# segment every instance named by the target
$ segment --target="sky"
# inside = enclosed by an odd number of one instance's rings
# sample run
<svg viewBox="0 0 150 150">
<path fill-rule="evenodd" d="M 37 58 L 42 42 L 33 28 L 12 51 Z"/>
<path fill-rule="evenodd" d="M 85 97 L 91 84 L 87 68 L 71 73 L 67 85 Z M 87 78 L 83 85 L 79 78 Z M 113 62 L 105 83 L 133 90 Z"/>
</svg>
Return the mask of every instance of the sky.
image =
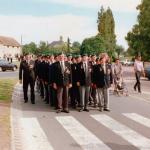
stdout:
<svg viewBox="0 0 150 150">
<path fill-rule="evenodd" d="M 136 9 L 137 5 L 140 4 L 141 0 L 123 0 L 125 1 L 117 0 L 0 0 L 0 36 L 7 36 L 15 38 L 19 42 L 21 42 L 21 36 L 23 45 L 24 44 L 32 42 L 32 41 L 38 44 L 41 41 L 45 41 L 50 43 L 50 42 L 58 40 L 60 36 L 63 36 L 65 42 L 69 36 L 70 40 L 71 38 L 71 42 L 75 41 L 79 41 L 81 43 L 84 39 L 89 37 L 94 36 L 98 33 L 97 28 L 97 22 L 98 12 L 103 5 L 105 9 L 109 7 L 112 9 L 115 21 L 115 26 L 116 26 L 115 30 L 117 37 L 117 44 L 121 45 L 127 49 L 127 43 L 124 39 L 126 35 L 132 28 L 135 23 L 136 25 L 138 12 Z"/>
</svg>

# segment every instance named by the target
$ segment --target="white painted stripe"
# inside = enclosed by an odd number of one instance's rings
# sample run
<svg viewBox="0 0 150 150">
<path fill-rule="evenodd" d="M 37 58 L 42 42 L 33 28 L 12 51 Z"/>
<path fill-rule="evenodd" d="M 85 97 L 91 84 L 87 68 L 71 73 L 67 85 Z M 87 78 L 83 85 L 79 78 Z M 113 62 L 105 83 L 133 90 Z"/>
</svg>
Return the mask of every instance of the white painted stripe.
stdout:
<svg viewBox="0 0 150 150">
<path fill-rule="evenodd" d="M 73 138 L 82 148 L 82 149 L 87 150 L 110 150 L 110 148 L 101 141 L 93 134 L 87 129 L 79 122 L 73 117 L 71 116 L 64 116 L 62 117 L 56 117 L 56 118 L 58 121 L 64 128 Z"/>
<path fill-rule="evenodd" d="M 150 100 L 144 97 L 143 98 L 139 96 L 140 97 L 133 95 L 129 95 L 130 97 L 136 99 L 137 100 L 144 101 L 148 103 L 150 103 Z"/>
<path fill-rule="evenodd" d="M 150 139 L 147 138 L 143 136 L 126 126 L 120 123 L 108 116 L 104 114 L 100 115 L 91 115 L 91 117 L 92 117 L 100 123 L 108 128 L 118 135 L 122 137 L 122 138 L 126 140 L 130 143 L 133 144 L 133 145 L 141 150 L 150 150 Z"/>
<path fill-rule="evenodd" d="M 22 133 L 22 142 L 24 150 L 53 150 L 53 149 L 47 138 L 38 121 L 36 118 L 21 118 L 20 121 L 21 121 Z"/>
<path fill-rule="evenodd" d="M 135 113 L 123 113 L 123 115 L 130 119 L 135 121 L 145 126 L 150 128 L 150 119 L 147 118 Z"/>
</svg>

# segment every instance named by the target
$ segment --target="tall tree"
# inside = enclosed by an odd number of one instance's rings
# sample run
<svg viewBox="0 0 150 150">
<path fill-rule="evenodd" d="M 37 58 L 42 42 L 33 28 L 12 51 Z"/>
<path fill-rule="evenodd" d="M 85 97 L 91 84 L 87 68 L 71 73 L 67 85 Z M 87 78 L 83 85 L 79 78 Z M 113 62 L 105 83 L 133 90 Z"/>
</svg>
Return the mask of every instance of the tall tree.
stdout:
<svg viewBox="0 0 150 150">
<path fill-rule="evenodd" d="M 98 29 L 99 33 L 98 34 L 104 39 L 104 43 L 106 48 L 106 52 L 107 52 L 111 55 L 113 55 L 114 51 L 115 51 L 116 43 L 115 26 L 115 22 L 114 19 L 113 14 L 110 8 L 109 8 L 105 11 L 103 7 L 102 6 L 100 12 L 98 12 L 98 22 L 97 20 L 98 25 Z"/>
<path fill-rule="evenodd" d="M 126 39 L 128 43 L 129 47 L 129 49 L 132 49 L 134 55 L 141 54 L 145 60 L 150 60 L 150 1 L 148 0 L 142 0 L 142 3 L 136 8 L 139 10 L 139 14 L 137 19 L 138 23 L 137 24 L 133 26 L 132 31 L 130 31 L 127 35 Z"/>
</svg>

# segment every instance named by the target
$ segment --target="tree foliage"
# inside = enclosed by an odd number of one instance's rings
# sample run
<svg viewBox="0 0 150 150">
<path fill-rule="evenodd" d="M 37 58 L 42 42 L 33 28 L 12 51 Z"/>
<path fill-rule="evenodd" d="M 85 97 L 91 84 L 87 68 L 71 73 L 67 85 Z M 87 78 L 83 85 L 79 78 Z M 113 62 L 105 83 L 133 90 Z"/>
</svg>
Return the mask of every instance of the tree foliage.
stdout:
<svg viewBox="0 0 150 150">
<path fill-rule="evenodd" d="M 113 14 L 110 8 L 109 8 L 105 11 L 103 7 L 102 6 L 100 12 L 98 12 L 98 19 L 97 21 L 98 25 L 98 29 L 99 33 L 98 33 L 104 40 L 104 44 L 106 48 L 106 52 L 107 52 L 112 55 L 115 52 L 116 42 L 115 27 L 115 23 L 114 19 Z"/>
<path fill-rule="evenodd" d="M 136 8 L 139 10 L 139 14 L 137 19 L 138 23 L 137 24 L 133 26 L 132 31 L 128 32 L 127 37 L 126 35 L 126 39 L 127 41 L 129 46 L 129 50 L 131 50 L 131 54 L 136 55 L 140 54 L 141 55 L 142 55 L 145 60 L 150 60 L 150 1 L 148 0 L 143 0 L 142 3 Z"/>
<path fill-rule="evenodd" d="M 87 53 L 88 54 L 98 54 L 105 51 L 104 42 L 103 38 L 100 36 L 99 35 L 89 38 L 85 39 L 82 44 L 81 47 L 81 51 L 80 49 L 81 54 Z"/>
<path fill-rule="evenodd" d="M 32 42 L 28 44 L 25 44 L 22 48 L 23 54 L 31 54 L 29 53 L 34 54 L 35 54 L 37 49 L 37 45 L 33 42 Z"/>
<path fill-rule="evenodd" d="M 124 46 L 118 45 L 116 45 L 115 53 L 116 51 L 117 55 L 118 59 L 122 53 L 123 54 L 125 51 L 123 47 Z"/>
</svg>

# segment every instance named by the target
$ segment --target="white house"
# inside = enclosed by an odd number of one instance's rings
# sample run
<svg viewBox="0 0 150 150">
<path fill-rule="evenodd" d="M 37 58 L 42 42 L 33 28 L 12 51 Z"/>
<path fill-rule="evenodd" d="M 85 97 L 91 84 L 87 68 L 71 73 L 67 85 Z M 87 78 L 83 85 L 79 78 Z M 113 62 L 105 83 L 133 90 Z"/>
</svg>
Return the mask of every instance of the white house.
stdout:
<svg viewBox="0 0 150 150">
<path fill-rule="evenodd" d="M 4 58 L 4 56 L 7 57 L 11 57 L 13 58 L 17 55 L 21 55 L 22 51 L 21 49 L 21 45 L 13 38 L 10 37 L 0 36 L 0 58 Z"/>
</svg>

